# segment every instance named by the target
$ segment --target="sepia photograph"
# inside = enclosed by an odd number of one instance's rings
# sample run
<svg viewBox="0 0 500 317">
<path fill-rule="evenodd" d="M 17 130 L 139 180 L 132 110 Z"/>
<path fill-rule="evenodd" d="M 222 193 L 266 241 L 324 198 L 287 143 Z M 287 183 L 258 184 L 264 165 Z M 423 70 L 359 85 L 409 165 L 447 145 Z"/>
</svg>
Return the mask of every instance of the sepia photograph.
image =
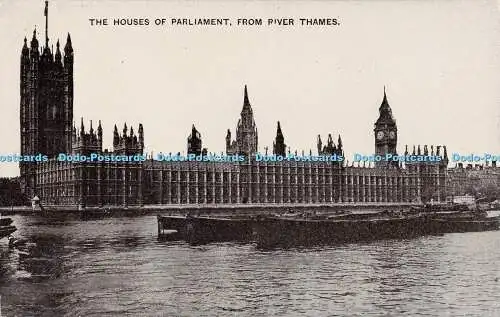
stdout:
<svg viewBox="0 0 500 317">
<path fill-rule="evenodd" d="M 0 316 L 500 316 L 500 81 L 500 1 L 492 0 L 260 1 L 100 0 L 0 0 L 0 36 L 2 47 L 0 83 Z"/>
</svg>

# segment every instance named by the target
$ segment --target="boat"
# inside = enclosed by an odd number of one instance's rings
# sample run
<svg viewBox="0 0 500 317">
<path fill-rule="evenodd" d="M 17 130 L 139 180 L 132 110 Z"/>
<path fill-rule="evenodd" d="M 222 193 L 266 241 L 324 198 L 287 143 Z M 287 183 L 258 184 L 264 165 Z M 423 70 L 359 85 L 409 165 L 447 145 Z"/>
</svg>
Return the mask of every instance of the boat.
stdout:
<svg viewBox="0 0 500 317">
<path fill-rule="evenodd" d="M 237 241 L 246 242 L 251 241 L 253 237 L 253 219 L 249 217 L 233 217 L 229 216 L 221 217 L 199 216 L 197 217 L 187 217 L 186 222 L 186 231 L 185 240 L 192 245 L 203 244 L 211 242 Z"/>
<path fill-rule="evenodd" d="M 158 228 L 158 240 L 168 241 L 183 240 L 185 236 L 186 230 L 186 217 L 179 215 L 171 215 L 165 216 L 159 215 L 157 216 Z"/>
<path fill-rule="evenodd" d="M 158 216 L 158 238 L 161 240 L 184 240 L 190 244 L 195 245 L 212 242 L 235 241 L 250 241 L 253 237 L 253 218 L 246 216 L 229 215 L 219 216 L 200 215 L 194 216 L 190 213 L 185 216 Z"/>
<path fill-rule="evenodd" d="M 429 221 L 430 230 L 439 233 L 472 232 L 498 230 L 500 222 L 500 217 L 489 217 L 487 211 L 476 208 L 471 208 L 463 204 L 450 203 L 452 204 L 438 205 L 427 205 L 417 210 L 419 212 L 424 214 L 428 217 Z"/>
<path fill-rule="evenodd" d="M 360 214 L 357 219 L 348 219 L 344 217 L 335 218 L 319 219 L 303 217 L 304 218 L 291 218 L 271 216 L 269 217 L 260 217 L 254 224 L 254 229 L 257 246 L 259 248 L 286 247 L 338 243 L 346 243 L 362 241 L 370 241 L 382 239 L 405 239 L 412 238 L 428 234 L 427 228 L 426 224 L 428 220 L 424 215 L 412 215 L 408 216 L 377 214 L 362 215 Z"/>
<path fill-rule="evenodd" d="M 499 230 L 500 217 L 489 217 L 485 211 L 476 211 L 467 209 L 451 210 L 444 208 L 440 208 L 431 212 L 427 210 L 411 210 L 407 212 L 384 211 L 376 213 L 369 213 L 334 215 L 326 218 L 311 216 L 307 214 L 294 217 L 272 216 L 263 216 L 254 221 L 254 230 L 257 247 L 261 248 L 340 243 L 346 243 L 384 239 L 405 239 L 428 235 L 442 235 L 448 233 Z"/>
<path fill-rule="evenodd" d="M 433 219 L 433 230 L 437 232 L 444 233 L 474 232 L 489 231 L 499 230 L 499 218 L 489 219 L 464 219 L 456 218 L 454 219 Z"/>
<path fill-rule="evenodd" d="M 489 217 L 485 211 L 448 208 L 426 208 L 406 210 L 386 210 L 375 212 L 356 213 L 348 211 L 339 211 L 332 213 L 318 213 L 310 211 L 269 214 L 245 215 L 226 214 L 222 215 L 194 215 L 190 213 L 183 215 L 158 216 L 158 238 L 164 240 L 184 240 L 191 244 L 200 244 L 221 241 L 241 241 L 246 242 L 255 241 L 258 248 L 265 248 L 279 246 L 288 247 L 298 245 L 307 245 L 356 242 L 361 241 L 370 241 L 382 239 L 407 239 L 427 235 L 442 235 L 448 233 L 499 230 L 500 217 Z"/>
<path fill-rule="evenodd" d="M 473 210 L 466 211 L 442 211 L 426 215 L 430 220 L 431 230 L 441 233 L 476 232 L 498 230 L 500 223 L 500 217 L 489 217 L 487 211 Z"/>
</svg>

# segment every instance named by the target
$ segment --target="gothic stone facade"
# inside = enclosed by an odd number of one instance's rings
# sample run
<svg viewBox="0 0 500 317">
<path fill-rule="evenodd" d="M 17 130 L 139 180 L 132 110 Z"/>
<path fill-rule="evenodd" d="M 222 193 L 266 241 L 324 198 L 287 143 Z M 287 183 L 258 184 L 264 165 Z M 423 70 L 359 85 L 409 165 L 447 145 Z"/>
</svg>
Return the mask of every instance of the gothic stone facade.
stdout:
<svg viewBox="0 0 500 317">
<path fill-rule="evenodd" d="M 234 141 L 228 129 L 226 139 L 226 154 L 244 154 L 248 159 L 242 162 L 188 162 L 156 161 L 151 157 L 139 162 L 69 162 L 56 160 L 57 153 L 88 154 L 143 155 L 144 143 L 143 126 L 139 126 L 137 135 L 125 125 L 121 133 L 114 126 L 113 147 L 111 151 L 102 148 L 102 128 L 100 120 L 96 132 L 91 125 L 87 132 L 82 121 L 78 130 L 73 123 L 73 49 L 71 39 L 68 33 L 63 59 L 57 42 L 55 55 L 49 47 L 48 35 L 40 56 L 35 31 L 29 49 L 25 38 L 21 56 L 21 94 L 20 111 L 22 155 L 45 154 L 50 158 L 48 162 L 20 163 L 20 169 L 25 189 L 31 197 L 38 195 L 44 205 L 87 206 L 140 206 L 146 204 L 199 204 L 320 203 L 361 202 L 366 203 L 444 201 L 446 196 L 446 151 L 441 162 L 433 163 L 392 164 L 380 163 L 376 165 L 350 166 L 344 162 L 326 161 L 307 161 L 257 162 L 254 157 L 258 150 L 258 133 L 246 85 L 244 91 L 243 106 Z M 396 154 L 397 128 L 385 91 L 379 117 L 375 124 L 375 153 L 382 155 L 386 153 Z M 343 146 L 340 135 L 336 144 L 330 134 L 325 146 L 318 135 L 318 155 L 344 155 Z M 201 135 L 193 126 L 188 141 L 188 153 L 206 154 L 207 150 L 202 148 Z M 277 134 L 273 144 L 273 154 L 285 155 L 286 147 L 281 126 L 278 121 Z"/>
<path fill-rule="evenodd" d="M 448 191 L 448 195 L 453 196 L 460 196 L 468 194 L 472 195 L 483 196 L 487 195 L 489 191 L 493 190 L 500 191 L 500 166 L 497 165 L 497 162 L 492 162 L 486 165 L 474 164 L 468 164 L 464 167 L 463 163 L 459 163 L 453 168 L 448 169 L 447 185 Z"/>
<path fill-rule="evenodd" d="M 21 55 L 20 80 L 20 115 L 21 155 L 26 155 L 42 153 L 51 156 L 61 153 L 70 153 L 72 144 L 71 133 L 73 118 L 73 51 L 70 34 L 68 34 L 64 52 L 64 60 L 61 55 L 59 41 L 57 41 L 55 55 L 49 47 L 49 40 L 47 35 L 45 41 L 45 47 L 41 48 L 41 56 L 35 30 L 29 48 L 25 37 Z M 20 162 L 20 170 L 24 187 L 30 191 L 35 187 L 35 165 L 28 163 Z"/>
<path fill-rule="evenodd" d="M 241 162 L 158 161 L 148 156 L 145 162 L 85 163 L 59 162 L 55 159 L 36 165 L 36 179 L 37 191 L 44 205 L 117 206 L 136 206 L 162 204 L 272 204 L 295 203 L 307 204 L 360 203 L 419 203 L 432 200 L 444 202 L 446 194 L 446 157 L 440 163 L 415 163 L 402 166 L 355 166 L 333 161 L 304 161 L 263 162 L 252 159 Z M 143 153 L 144 137 L 143 126 L 139 126 L 139 139 L 125 127 L 120 135 L 115 127 L 113 151 L 102 150 L 102 128 L 100 122 L 96 134 L 92 127 L 86 132 L 82 123 L 79 130 L 73 129 L 73 154 L 109 153 L 131 155 Z M 335 145 L 330 134 L 325 146 L 318 136 L 319 155 L 343 155 L 341 137 Z M 188 139 L 188 153 L 200 154 L 202 135 L 194 128 Z M 282 155 L 285 147 L 283 133 L 279 124 L 273 154 Z"/>
</svg>

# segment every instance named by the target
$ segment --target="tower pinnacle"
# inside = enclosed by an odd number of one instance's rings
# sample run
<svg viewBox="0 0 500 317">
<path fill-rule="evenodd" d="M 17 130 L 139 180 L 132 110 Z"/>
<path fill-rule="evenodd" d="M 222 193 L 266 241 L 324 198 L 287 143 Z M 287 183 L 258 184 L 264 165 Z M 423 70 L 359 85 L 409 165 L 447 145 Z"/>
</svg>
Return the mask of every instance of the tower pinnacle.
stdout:
<svg viewBox="0 0 500 317">
<path fill-rule="evenodd" d="M 249 101 L 247 89 L 247 85 L 245 85 L 244 90 L 244 105 L 248 105 L 250 104 Z"/>
<path fill-rule="evenodd" d="M 244 99 L 242 111 L 242 116 L 244 112 L 252 113 L 252 110 L 251 105 L 249 101 L 247 86 L 248 85 L 245 85 L 244 90 Z"/>
<path fill-rule="evenodd" d="M 234 148 L 228 152 L 249 156 L 257 152 L 258 134 L 254 119 L 253 114 L 252 108 L 249 101 L 248 92 L 247 86 L 245 84 L 244 91 L 244 97 L 243 106 L 240 114 L 241 116 L 238 122 L 236 132 L 236 144 Z M 226 146 L 228 146 L 228 139 L 226 136 Z M 232 146 L 230 143 L 229 145 L 230 149 Z"/>
<path fill-rule="evenodd" d="M 395 121 L 392 114 L 392 110 L 388 102 L 386 92 L 386 88 L 384 85 L 384 93 L 383 100 L 379 108 L 379 117 L 376 124 L 379 123 L 391 124 L 395 124 Z"/>
<path fill-rule="evenodd" d="M 64 49 L 65 55 L 71 55 L 73 52 L 72 44 L 71 39 L 70 33 L 68 33 L 67 37 L 67 41 L 65 46 Z"/>
<path fill-rule="evenodd" d="M 29 50 L 27 44 L 27 39 L 28 38 L 24 37 L 24 43 L 22 49 L 22 54 L 25 56 L 29 57 Z"/>
<path fill-rule="evenodd" d="M 36 35 L 36 26 L 35 29 L 34 28 L 32 39 L 30 45 L 31 43 L 31 48 L 34 49 L 38 50 L 38 45 L 39 45 Z"/>
<path fill-rule="evenodd" d="M 276 135 L 275 140 L 273 143 L 273 154 L 284 156 L 286 155 L 285 151 L 286 149 L 286 145 L 284 142 L 284 137 L 281 128 L 280 122 L 278 120 L 277 125 L 277 131 Z"/>
</svg>

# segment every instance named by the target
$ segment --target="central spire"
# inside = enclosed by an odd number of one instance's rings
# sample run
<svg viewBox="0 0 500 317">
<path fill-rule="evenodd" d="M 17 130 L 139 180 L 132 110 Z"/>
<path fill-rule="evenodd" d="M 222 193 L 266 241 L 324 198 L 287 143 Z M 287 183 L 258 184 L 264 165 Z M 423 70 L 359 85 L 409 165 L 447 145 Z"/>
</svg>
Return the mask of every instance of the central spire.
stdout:
<svg viewBox="0 0 500 317">
<path fill-rule="evenodd" d="M 250 105 L 250 100 L 248 98 L 248 92 L 247 85 L 245 85 L 245 91 L 243 99 L 243 110 L 241 111 L 245 111 L 245 109 L 249 109 L 251 112 L 252 108 Z"/>
<path fill-rule="evenodd" d="M 283 136 L 280 124 L 280 121 L 278 121 L 277 124 L 277 135 L 279 136 Z"/>
<path fill-rule="evenodd" d="M 237 153 L 248 156 L 253 154 L 257 152 L 258 137 L 257 130 L 254 119 L 252 108 L 249 101 L 248 92 L 247 86 L 245 84 L 244 91 L 244 102 L 243 107 L 241 111 L 241 117 L 237 124 L 236 135 L 236 145 L 234 150 L 236 154 Z"/>
<path fill-rule="evenodd" d="M 247 85 L 245 85 L 244 90 L 244 105 L 250 105 L 248 95 L 247 89 Z"/>
<path fill-rule="evenodd" d="M 252 108 L 250 103 L 249 100 L 248 94 L 247 85 L 245 85 L 244 90 L 244 98 L 243 107 L 241 112 L 242 116 L 244 113 L 251 114 L 252 114 Z"/>
</svg>

